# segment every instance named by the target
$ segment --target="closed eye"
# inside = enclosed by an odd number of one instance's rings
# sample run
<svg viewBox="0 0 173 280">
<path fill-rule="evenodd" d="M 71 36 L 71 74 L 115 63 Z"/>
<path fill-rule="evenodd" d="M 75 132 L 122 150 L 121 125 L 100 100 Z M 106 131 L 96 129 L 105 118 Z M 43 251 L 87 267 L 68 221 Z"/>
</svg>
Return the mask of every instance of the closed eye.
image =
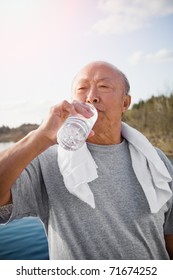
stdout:
<svg viewBox="0 0 173 280">
<path fill-rule="evenodd" d="M 87 88 L 87 86 L 79 86 L 77 89 L 77 91 L 86 90 Z"/>
<path fill-rule="evenodd" d="M 98 89 L 105 91 L 108 91 L 112 88 L 110 86 L 103 84 L 99 85 L 98 84 Z"/>
</svg>

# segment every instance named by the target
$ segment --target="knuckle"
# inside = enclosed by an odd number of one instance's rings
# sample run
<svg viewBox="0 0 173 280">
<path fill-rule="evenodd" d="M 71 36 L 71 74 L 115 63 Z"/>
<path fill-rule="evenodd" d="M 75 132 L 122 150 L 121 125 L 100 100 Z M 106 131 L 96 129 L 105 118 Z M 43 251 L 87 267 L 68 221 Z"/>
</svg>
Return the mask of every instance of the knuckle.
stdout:
<svg viewBox="0 0 173 280">
<path fill-rule="evenodd" d="M 61 104 L 61 105 L 65 107 L 69 105 L 69 102 L 67 100 L 63 100 Z"/>
<path fill-rule="evenodd" d="M 60 104 L 53 105 L 50 109 L 50 112 L 53 113 L 57 113 L 57 111 L 62 110 L 64 110 L 69 107 L 70 104 L 69 103 L 67 100 L 63 100 Z"/>
</svg>

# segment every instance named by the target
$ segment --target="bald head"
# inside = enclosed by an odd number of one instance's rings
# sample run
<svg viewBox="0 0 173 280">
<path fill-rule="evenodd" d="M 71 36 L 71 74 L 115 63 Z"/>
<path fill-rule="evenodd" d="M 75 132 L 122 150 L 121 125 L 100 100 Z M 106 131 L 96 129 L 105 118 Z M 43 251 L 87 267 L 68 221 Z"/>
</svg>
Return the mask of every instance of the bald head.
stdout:
<svg viewBox="0 0 173 280">
<path fill-rule="evenodd" d="M 84 66 L 77 74 L 74 78 L 72 84 L 72 92 L 74 92 L 76 81 L 77 81 L 79 76 L 80 76 L 82 72 L 86 71 L 88 69 L 93 69 L 93 72 L 96 67 L 98 68 L 99 66 L 100 68 L 103 67 L 107 68 L 108 71 L 113 71 L 115 74 L 115 80 L 116 80 L 118 75 L 121 80 L 122 80 L 124 88 L 124 94 L 127 95 L 129 94 L 130 89 L 130 85 L 128 80 L 124 73 L 112 64 L 104 61 L 94 61 Z"/>
</svg>

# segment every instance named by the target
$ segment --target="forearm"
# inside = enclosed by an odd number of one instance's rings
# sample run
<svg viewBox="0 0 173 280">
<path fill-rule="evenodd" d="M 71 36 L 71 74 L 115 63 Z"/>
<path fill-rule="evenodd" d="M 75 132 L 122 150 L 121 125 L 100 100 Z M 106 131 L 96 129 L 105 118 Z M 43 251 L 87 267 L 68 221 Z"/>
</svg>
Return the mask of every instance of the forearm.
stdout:
<svg viewBox="0 0 173 280">
<path fill-rule="evenodd" d="M 37 156 L 45 150 L 52 145 L 56 143 L 56 138 L 57 132 L 59 128 L 62 124 L 65 119 L 70 115 L 81 114 L 85 117 L 91 117 L 93 114 L 89 107 L 83 102 L 74 101 L 74 103 L 70 103 L 64 100 L 61 104 L 58 104 L 52 107 L 47 117 L 38 129 L 30 133 L 20 141 L 4 152 L 0 153 L 0 206 L 11 202 L 10 197 L 11 193 L 10 190 L 13 184 L 26 166 Z"/>
<path fill-rule="evenodd" d="M 49 139 L 45 137 L 39 129 L 34 131 L 33 131 L 21 140 L 5 151 L 0 154 L 0 206 L 10 202 L 10 190 L 13 184 L 26 166 L 37 156 L 53 144 Z"/>
<path fill-rule="evenodd" d="M 171 260 L 173 260 L 173 234 L 168 234 L 170 235 L 165 235 L 165 237 L 166 247 Z"/>
</svg>

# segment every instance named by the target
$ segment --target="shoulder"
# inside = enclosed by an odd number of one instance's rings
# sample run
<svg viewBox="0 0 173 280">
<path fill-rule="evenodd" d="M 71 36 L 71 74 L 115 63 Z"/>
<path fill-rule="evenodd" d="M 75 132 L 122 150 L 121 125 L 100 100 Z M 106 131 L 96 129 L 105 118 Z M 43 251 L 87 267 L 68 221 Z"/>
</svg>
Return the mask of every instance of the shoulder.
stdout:
<svg viewBox="0 0 173 280">
<path fill-rule="evenodd" d="M 172 190 L 173 193 L 173 164 L 169 158 L 162 152 L 164 151 L 162 151 L 158 148 L 155 147 L 156 150 L 161 159 L 164 163 L 172 179 L 171 183 L 170 181 L 169 183 L 170 187 Z"/>
<path fill-rule="evenodd" d="M 53 162 L 56 163 L 57 159 L 57 144 L 55 145 L 50 147 L 39 155 L 34 159 L 32 161 L 28 167 L 39 167 L 42 166 L 40 167 L 47 166 L 53 164 Z"/>
<path fill-rule="evenodd" d="M 155 148 L 156 150 L 161 159 L 164 163 L 166 166 L 168 170 L 171 174 L 170 174 L 173 179 L 173 163 L 171 163 L 171 160 L 167 157 L 163 151 L 156 147 Z"/>
</svg>

